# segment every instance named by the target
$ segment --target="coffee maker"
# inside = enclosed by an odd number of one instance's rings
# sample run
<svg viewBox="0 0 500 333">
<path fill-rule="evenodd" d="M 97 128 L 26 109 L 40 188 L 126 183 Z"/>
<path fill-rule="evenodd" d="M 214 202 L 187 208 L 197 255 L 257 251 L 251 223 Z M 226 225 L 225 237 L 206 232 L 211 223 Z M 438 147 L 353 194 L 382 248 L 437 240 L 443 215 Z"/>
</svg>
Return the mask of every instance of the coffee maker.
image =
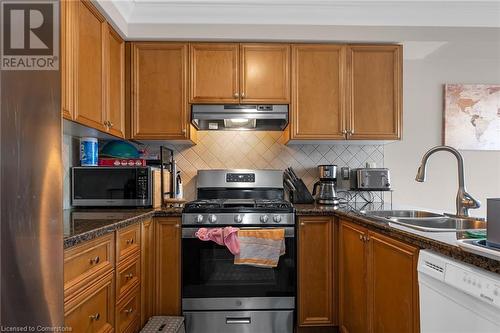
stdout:
<svg viewBox="0 0 500 333">
<path fill-rule="evenodd" d="M 315 199 L 318 204 L 329 205 L 335 205 L 339 203 L 338 199 L 336 196 L 337 165 L 319 165 L 318 167 L 320 180 L 314 184 L 313 191 L 313 196 L 315 196 Z"/>
</svg>

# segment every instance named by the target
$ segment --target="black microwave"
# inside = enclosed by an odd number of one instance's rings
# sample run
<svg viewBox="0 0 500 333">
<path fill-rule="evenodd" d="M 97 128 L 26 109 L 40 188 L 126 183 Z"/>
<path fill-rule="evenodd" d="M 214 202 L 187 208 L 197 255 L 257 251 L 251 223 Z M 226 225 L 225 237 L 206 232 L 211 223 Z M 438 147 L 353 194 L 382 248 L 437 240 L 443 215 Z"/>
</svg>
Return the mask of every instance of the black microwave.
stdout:
<svg viewBox="0 0 500 333">
<path fill-rule="evenodd" d="M 152 206 L 153 170 L 149 167 L 73 167 L 71 170 L 71 203 L 73 206 L 98 207 L 104 207 L 108 206 L 119 207 L 148 207 Z"/>
</svg>

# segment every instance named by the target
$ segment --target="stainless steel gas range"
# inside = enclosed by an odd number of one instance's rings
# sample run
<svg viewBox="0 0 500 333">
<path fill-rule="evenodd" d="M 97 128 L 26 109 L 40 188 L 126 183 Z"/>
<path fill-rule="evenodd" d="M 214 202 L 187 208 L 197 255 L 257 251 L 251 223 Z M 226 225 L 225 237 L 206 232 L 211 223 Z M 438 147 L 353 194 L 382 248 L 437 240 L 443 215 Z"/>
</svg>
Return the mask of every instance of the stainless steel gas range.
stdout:
<svg viewBox="0 0 500 333">
<path fill-rule="evenodd" d="M 231 333 L 235 332 L 286 333 L 293 332 L 296 289 L 296 248 L 294 210 L 291 204 L 284 200 L 283 173 L 277 170 L 199 170 L 197 181 L 197 200 L 186 204 L 182 215 L 182 304 L 188 333 Z M 212 242 L 198 240 L 194 233 L 201 227 L 235 226 L 241 229 L 250 228 L 285 228 L 285 239 L 286 253 L 279 259 L 277 268 L 266 268 L 233 264 L 234 256 L 224 247 Z"/>
</svg>

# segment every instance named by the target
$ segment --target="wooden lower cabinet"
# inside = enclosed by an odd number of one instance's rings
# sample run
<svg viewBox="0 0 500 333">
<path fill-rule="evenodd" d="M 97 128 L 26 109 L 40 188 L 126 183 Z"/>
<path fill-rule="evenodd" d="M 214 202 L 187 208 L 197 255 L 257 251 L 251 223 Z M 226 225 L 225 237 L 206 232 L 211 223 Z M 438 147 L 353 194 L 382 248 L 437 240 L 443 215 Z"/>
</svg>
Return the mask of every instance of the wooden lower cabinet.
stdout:
<svg viewBox="0 0 500 333">
<path fill-rule="evenodd" d="M 339 261 L 340 279 L 340 331 L 347 333 L 382 333 L 386 332 L 413 333 L 419 332 L 418 286 L 417 275 L 418 248 L 412 246 L 381 234 L 369 230 L 354 223 L 341 220 L 340 225 L 340 256 Z"/>
<path fill-rule="evenodd" d="M 330 216 L 318 216 L 314 217 L 299 217 L 298 254 L 298 325 L 302 327 L 309 326 L 332 326 L 337 325 L 337 308 L 335 268 L 336 264 L 335 258 L 336 254 L 335 246 L 336 228 L 335 218 Z"/>
<path fill-rule="evenodd" d="M 71 327 L 73 332 L 83 332 L 102 333 L 113 332 L 114 322 L 114 310 L 115 306 L 114 297 L 114 282 L 113 273 L 111 272 L 99 280 L 92 283 L 91 287 L 83 291 L 69 301 L 65 302 L 65 326 Z"/>
<path fill-rule="evenodd" d="M 156 308 L 155 310 L 158 315 L 180 315 L 181 309 L 181 271 L 180 255 L 181 235 L 181 221 L 179 217 L 164 217 L 160 218 L 156 218 L 155 235 L 156 259 Z"/>
<path fill-rule="evenodd" d="M 154 237 L 155 225 L 154 220 L 150 219 L 142 223 L 141 230 L 141 293 L 141 325 L 144 325 L 148 319 L 155 314 L 155 257 L 155 241 Z"/>
<path fill-rule="evenodd" d="M 138 286 L 128 294 L 121 302 L 117 304 L 116 309 L 116 333 L 137 332 L 137 328 L 141 317 L 140 313 L 141 309 L 141 302 L 140 287 Z"/>
<path fill-rule="evenodd" d="M 368 236 L 369 255 L 368 260 L 368 276 L 370 295 L 372 305 L 371 320 L 372 332 L 378 333 L 389 332 L 414 333 L 419 332 L 419 317 L 417 269 L 418 255 L 418 249 L 409 245 L 380 234 L 369 231 Z"/>
<path fill-rule="evenodd" d="M 339 250 L 339 292 L 340 296 L 339 301 L 340 326 L 341 332 L 358 333 L 364 333 L 368 332 L 368 324 L 367 315 L 368 311 L 367 298 L 366 254 L 367 250 L 365 244 L 362 240 L 367 231 L 366 229 L 354 224 L 341 221 L 339 228 L 339 237 L 340 241 Z"/>
</svg>

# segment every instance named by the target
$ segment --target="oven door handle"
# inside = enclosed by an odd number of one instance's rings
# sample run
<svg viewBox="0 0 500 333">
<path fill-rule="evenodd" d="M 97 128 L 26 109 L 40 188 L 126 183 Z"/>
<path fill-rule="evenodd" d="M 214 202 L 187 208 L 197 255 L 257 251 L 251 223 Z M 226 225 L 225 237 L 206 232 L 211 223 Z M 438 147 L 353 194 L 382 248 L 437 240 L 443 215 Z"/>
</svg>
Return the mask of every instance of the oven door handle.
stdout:
<svg viewBox="0 0 500 333">
<path fill-rule="evenodd" d="M 200 229 L 198 228 L 182 228 L 182 238 L 196 238 L 195 233 Z M 295 237 L 295 228 L 293 227 L 286 227 L 277 229 L 284 229 L 285 231 L 285 238 L 291 238 Z M 241 227 L 240 230 L 249 230 L 262 229 L 264 228 L 254 227 Z M 267 228 L 265 229 L 269 229 L 271 228 Z"/>
</svg>

